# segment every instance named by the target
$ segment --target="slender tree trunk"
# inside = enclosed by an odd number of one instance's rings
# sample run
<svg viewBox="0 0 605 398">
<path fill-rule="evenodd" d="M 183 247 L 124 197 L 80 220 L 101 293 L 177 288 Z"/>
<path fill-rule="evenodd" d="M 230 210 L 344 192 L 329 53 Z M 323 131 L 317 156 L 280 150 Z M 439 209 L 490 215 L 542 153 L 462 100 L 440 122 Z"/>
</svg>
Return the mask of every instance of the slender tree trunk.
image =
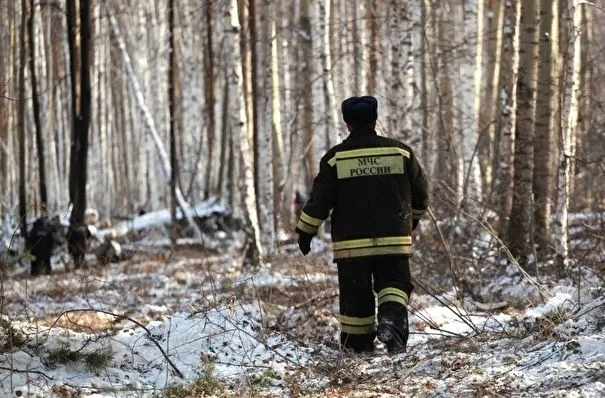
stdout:
<svg viewBox="0 0 605 398">
<path fill-rule="evenodd" d="M 88 249 L 90 234 L 85 223 L 85 212 L 87 205 L 87 184 L 88 174 L 87 170 L 89 138 L 89 129 L 91 117 L 91 93 L 90 70 L 90 5 L 89 0 L 80 0 L 77 10 L 75 0 L 68 0 L 67 17 L 71 23 L 68 36 L 71 58 L 71 71 L 72 97 L 77 99 L 73 103 L 72 113 L 73 123 L 70 174 L 70 201 L 73 206 L 70 218 L 70 223 L 68 235 L 68 247 L 73 258 L 75 267 L 79 268 L 85 265 L 85 255 Z M 79 58 L 75 57 L 77 48 L 79 52 Z M 79 35 L 75 32 L 79 26 Z M 80 43 L 78 48 L 76 42 Z M 74 23 L 79 20 L 79 24 Z"/>
<path fill-rule="evenodd" d="M 452 85 L 450 71 L 452 62 L 451 57 L 451 51 L 447 49 L 448 39 L 452 33 L 450 25 L 450 12 L 449 7 L 445 4 L 441 4 L 437 11 L 439 20 L 438 20 L 436 44 L 438 50 L 437 67 L 435 68 L 439 122 L 438 127 L 442 133 L 436 137 L 437 141 L 436 145 L 439 156 L 434 158 L 437 163 L 431 168 L 437 172 L 436 178 L 450 186 L 453 184 L 459 166 L 455 154 L 455 142 L 454 117 Z M 454 198 L 455 203 L 459 203 L 460 198 Z"/>
<path fill-rule="evenodd" d="M 410 106 L 407 89 L 406 72 L 412 61 L 410 48 L 411 46 L 409 4 L 398 0 L 391 0 L 390 5 L 390 11 L 391 15 L 389 22 L 391 42 L 390 55 L 390 81 L 389 94 L 387 102 L 387 108 L 388 122 L 387 127 L 390 135 L 406 142 L 410 139 L 410 128 L 409 117 Z"/>
<path fill-rule="evenodd" d="M 528 271 L 537 272 L 537 268 L 529 269 L 529 264 L 534 253 L 533 240 L 533 195 L 532 191 L 534 164 L 534 119 L 538 44 L 537 40 L 538 24 L 538 9 L 534 0 L 522 0 L 520 28 L 519 66 L 517 80 L 517 95 L 515 149 L 513 187 L 513 200 L 511 212 L 508 238 L 511 252 Z"/>
<path fill-rule="evenodd" d="M 321 91 L 323 94 L 322 100 L 325 111 L 325 144 L 326 150 L 338 143 L 339 139 L 337 131 L 336 123 L 339 119 L 338 109 L 334 100 L 335 96 L 334 91 L 331 50 L 329 45 L 330 41 L 329 24 L 332 12 L 329 0 L 322 0 L 318 2 L 318 40 L 320 48 L 319 54 L 322 68 L 322 82 Z M 375 49 L 369 51 L 377 51 Z M 375 80 L 375 73 L 373 78 Z"/>
<path fill-rule="evenodd" d="M 482 142 L 480 146 L 481 153 L 483 176 L 483 185 L 490 188 L 493 186 L 494 172 L 494 146 L 498 141 L 496 135 L 496 126 L 498 126 L 500 94 L 498 90 L 502 68 L 501 67 L 502 42 L 503 34 L 505 1 L 498 0 L 490 3 L 492 8 L 488 11 L 492 16 L 488 18 L 487 31 L 488 41 L 486 45 L 486 79 L 487 85 L 485 90 L 482 94 L 482 110 L 480 116 L 480 125 L 482 137 Z"/>
<path fill-rule="evenodd" d="M 430 5 L 426 3 L 430 0 L 422 0 L 421 5 L 421 29 L 422 35 L 420 45 L 421 59 L 420 74 L 421 72 L 420 95 L 420 107 L 422 114 L 422 120 L 421 124 L 422 132 L 422 155 L 427 167 L 432 164 L 428 155 L 434 152 L 430 150 L 431 141 L 434 139 L 431 133 L 429 115 L 429 91 L 428 76 L 431 66 L 431 56 L 429 39 L 430 33 L 430 28 L 428 12 Z M 433 175 L 432 170 L 427 168 L 428 175 Z"/>
<path fill-rule="evenodd" d="M 221 150 L 218 177 L 219 175 L 218 181 L 220 185 L 218 190 L 220 202 L 227 204 L 234 214 L 235 210 L 233 206 L 231 191 L 232 189 L 229 176 L 230 170 L 228 162 L 227 164 L 228 158 L 230 161 L 231 139 L 229 120 L 229 88 L 227 76 L 227 72 L 225 74 L 222 103 L 221 128 Z"/>
<path fill-rule="evenodd" d="M 215 72 L 213 43 L 212 8 L 213 1 L 205 1 L 206 27 L 206 34 L 207 38 L 206 53 L 204 59 L 204 73 L 206 81 L 204 87 L 207 128 L 208 144 L 208 158 L 207 171 L 205 185 L 204 197 L 207 198 L 213 193 L 214 161 L 216 149 L 216 135 L 215 130 L 216 126 L 215 115 L 215 105 L 216 101 L 215 88 Z"/>
<path fill-rule="evenodd" d="M 368 19 L 369 38 L 368 45 L 368 63 L 369 61 L 367 76 L 367 90 L 369 95 L 377 95 L 377 85 L 379 56 L 379 52 L 378 48 L 380 43 L 379 24 L 380 23 L 379 16 L 379 0 L 366 0 L 366 7 Z M 327 0 L 328 6 L 331 0 Z"/>
<path fill-rule="evenodd" d="M 239 31 L 241 27 L 239 23 L 237 1 L 230 0 L 227 15 L 231 29 L 232 39 L 225 42 L 226 53 L 229 58 L 229 96 L 232 100 L 232 108 L 230 125 L 234 135 L 233 141 L 234 151 L 238 153 L 241 162 L 242 170 L 240 189 L 243 204 L 246 236 L 243 263 L 244 268 L 254 267 L 262 265 L 262 257 L 258 216 L 255 203 L 253 156 L 249 144 L 246 117 L 244 94 L 244 86 Z"/>
<path fill-rule="evenodd" d="M 176 126 L 175 109 L 176 87 L 175 76 L 176 58 L 175 53 L 176 49 L 175 42 L 175 23 L 174 0 L 168 0 L 168 24 L 169 46 L 168 83 L 169 130 L 170 144 L 170 163 L 171 173 L 170 180 L 171 202 L 171 212 L 172 224 L 171 239 L 173 246 L 176 246 L 177 232 L 177 205 L 178 205 L 176 193 L 178 175 L 176 141 Z"/>
<path fill-rule="evenodd" d="M 258 40 L 259 42 L 257 8 L 257 0 L 248 0 L 248 15 L 249 39 L 248 44 L 250 47 L 250 58 L 251 96 L 247 100 L 251 105 L 252 113 L 251 127 L 252 139 L 251 148 L 252 146 L 253 159 L 254 181 L 255 192 L 258 193 L 260 188 L 259 184 L 260 158 L 258 137 L 259 129 L 259 120 L 263 116 L 259 114 L 260 110 L 260 106 L 259 102 L 260 92 L 259 82 L 260 76 L 259 51 Z M 257 212 L 261 213 L 260 204 L 257 200 Z"/>
<path fill-rule="evenodd" d="M 578 105 L 581 76 L 581 45 L 580 36 L 582 31 L 580 26 L 581 20 L 580 4 L 578 0 L 567 0 L 567 25 L 569 36 L 567 45 L 566 74 L 564 82 L 564 97 L 565 101 L 562 113 L 562 126 L 559 138 L 559 155 L 556 210 L 553 225 L 554 239 L 557 264 L 560 270 L 566 269 L 570 265 L 568 219 L 570 191 L 571 169 L 570 159 L 572 152 L 572 138 L 576 133 L 578 118 Z"/>
<path fill-rule="evenodd" d="M 316 151 L 317 146 L 314 127 L 313 96 L 313 63 L 307 61 L 313 59 L 313 42 L 311 20 L 312 18 L 310 0 L 302 0 L 300 3 L 300 17 L 299 24 L 302 34 L 299 48 L 301 60 L 306 60 L 301 63 L 297 79 L 297 91 L 302 98 L 301 116 L 299 124 L 303 138 L 303 144 L 302 153 L 304 158 L 305 182 L 306 187 L 310 188 L 318 166 Z"/>
<path fill-rule="evenodd" d="M 8 178 L 8 161 L 9 153 L 8 143 L 9 133 L 8 122 L 7 101 L 0 99 L 0 191 L 5 194 L 9 192 L 8 187 L 9 183 Z M 9 52 L 7 49 L 7 44 L 4 40 L 0 40 L 0 97 L 6 96 L 8 84 L 7 83 L 9 73 L 9 69 L 6 65 L 6 59 Z M 11 32 L 6 30 L 10 27 L 10 23 L 0 25 L 0 35 L 3 37 L 9 36 Z M 0 204 L 0 215 L 5 215 L 5 203 Z M 1 10 L 5 11 L 5 4 L 0 4 Z"/>
<path fill-rule="evenodd" d="M 19 170 L 19 213 L 21 234 L 24 239 L 26 248 L 30 247 L 29 238 L 27 228 L 27 218 L 28 208 L 26 194 L 26 156 L 25 117 L 26 102 L 25 93 L 26 48 L 26 27 L 27 5 L 27 0 L 21 0 L 21 21 L 19 47 L 19 72 L 18 76 L 19 84 L 18 114 Z M 33 268 L 32 269 L 32 274 L 37 274 Z"/>
<path fill-rule="evenodd" d="M 534 152 L 535 164 L 533 183 L 534 200 L 535 238 L 540 253 L 544 254 L 550 243 L 550 229 L 551 201 L 550 195 L 552 190 L 553 173 L 551 167 L 551 157 L 554 147 L 551 131 L 554 120 L 552 93 L 553 82 L 555 84 L 552 53 L 553 23 L 553 10 L 558 5 L 550 0 L 541 0 L 540 6 L 539 60 L 537 94 L 536 99 L 535 144 Z"/>
<path fill-rule="evenodd" d="M 275 238 L 273 167 L 273 86 L 272 59 L 273 33 L 272 24 L 275 18 L 273 0 L 261 0 L 260 25 L 261 29 L 259 51 L 259 67 L 263 73 L 258 75 L 258 81 L 256 86 L 263 89 L 258 91 L 259 96 L 254 98 L 257 104 L 258 128 L 256 132 L 257 137 L 255 141 L 258 165 L 257 173 L 258 179 L 257 203 L 259 210 L 259 220 L 261 228 L 261 241 L 263 245 L 263 253 L 268 256 L 272 256 Z"/>
<path fill-rule="evenodd" d="M 477 39 L 475 47 L 475 54 L 474 89 L 474 117 L 475 127 L 468 130 L 463 138 L 464 156 L 466 178 L 465 189 L 467 198 L 473 200 L 477 200 L 481 199 L 483 191 L 482 182 L 480 155 L 479 149 L 483 142 L 482 137 L 483 137 L 486 126 L 482 124 L 482 112 L 484 108 L 482 93 L 485 92 L 490 82 L 486 83 L 484 48 L 484 38 L 488 33 L 485 27 L 485 9 L 483 0 L 477 1 L 477 8 L 476 13 L 467 13 L 476 18 L 476 33 Z"/>
<path fill-rule="evenodd" d="M 271 25 L 271 39 L 272 43 L 271 48 L 271 87 L 272 91 L 271 100 L 272 114 L 273 147 L 272 151 L 273 157 L 273 199 L 274 229 L 277 233 L 282 225 L 282 212 L 279 211 L 281 204 L 285 201 L 283 185 L 285 171 L 284 162 L 284 148 L 281 113 L 281 100 L 280 96 L 281 82 L 279 74 L 279 63 L 278 46 L 281 36 L 281 32 L 277 32 L 276 23 L 277 13 L 273 10 Z"/>
<path fill-rule="evenodd" d="M 514 1 L 505 5 L 503 24 L 498 30 L 501 37 L 501 53 L 498 61 L 502 67 L 497 91 L 501 94 L 498 108 L 496 138 L 494 145 L 494 163 L 493 168 L 495 176 L 493 179 L 492 198 L 497 214 L 501 214 L 497 229 L 500 236 L 506 236 L 509 223 L 505 215 L 510 214 L 512 203 L 512 193 L 510 188 L 512 184 L 512 165 L 514 161 L 513 147 L 515 123 L 516 116 L 514 111 L 517 106 L 515 75 L 518 66 L 519 58 L 518 44 L 519 40 L 518 17 L 518 0 Z"/>
<path fill-rule="evenodd" d="M 30 0 L 30 13 L 28 21 L 29 43 L 29 66 L 31 78 L 32 92 L 32 98 L 33 114 L 38 155 L 39 188 L 40 192 L 40 203 L 43 214 L 47 212 L 48 199 L 46 187 L 46 173 L 44 147 L 42 125 L 40 115 L 40 107 L 38 89 L 38 83 L 35 62 L 36 57 L 35 46 L 35 33 L 34 29 L 35 11 L 35 0 Z"/>
</svg>

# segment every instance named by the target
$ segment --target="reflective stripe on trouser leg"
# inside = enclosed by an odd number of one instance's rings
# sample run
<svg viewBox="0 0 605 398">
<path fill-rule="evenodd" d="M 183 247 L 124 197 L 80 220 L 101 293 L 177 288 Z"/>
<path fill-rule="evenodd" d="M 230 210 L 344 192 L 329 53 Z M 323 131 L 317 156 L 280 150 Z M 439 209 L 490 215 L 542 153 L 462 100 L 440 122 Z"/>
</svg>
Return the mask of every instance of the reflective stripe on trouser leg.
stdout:
<svg viewBox="0 0 605 398">
<path fill-rule="evenodd" d="M 341 332 L 340 339 L 343 346 L 359 352 L 373 350 L 373 343 L 375 336 L 375 299 L 372 284 L 371 268 L 366 262 L 346 260 L 348 261 L 338 262 L 339 298 Z"/>
<path fill-rule="evenodd" d="M 374 315 L 367 317 L 360 318 L 356 317 L 341 315 L 340 318 L 341 331 L 345 333 L 357 335 L 368 334 L 375 332 L 375 317 Z"/>
<path fill-rule="evenodd" d="M 379 306 L 386 302 L 396 302 L 401 304 L 405 306 L 408 304 L 408 297 L 407 293 L 400 289 L 392 287 L 387 287 L 379 291 L 377 295 L 378 301 Z"/>
<path fill-rule="evenodd" d="M 409 266 L 409 258 L 405 257 L 389 257 L 387 258 L 375 258 L 374 275 L 374 286 L 378 299 L 378 323 L 384 322 L 390 324 L 397 332 L 405 343 L 407 341 L 409 332 L 407 311 L 406 307 L 409 301 L 409 297 L 413 287 L 411 280 Z"/>
</svg>

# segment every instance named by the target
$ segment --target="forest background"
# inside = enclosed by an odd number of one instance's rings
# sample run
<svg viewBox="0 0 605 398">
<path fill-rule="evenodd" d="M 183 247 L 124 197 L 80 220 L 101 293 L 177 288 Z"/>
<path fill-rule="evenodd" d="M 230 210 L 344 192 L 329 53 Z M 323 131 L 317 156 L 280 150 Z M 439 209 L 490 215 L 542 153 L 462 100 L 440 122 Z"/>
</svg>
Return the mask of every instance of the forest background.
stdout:
<svg viewBox="0 0 605 398">
<path fill-rule="evenodd" d="M 245 262 L 258 264 L 275 253 L 281 234 L 293 231 L 292 202 L 297 192 L 308 193 L 322 153 L 346 136 L 338 107 L 347 96 L 369 94 L 379 98 L 379 132 L 411 144 L 430 178 L 432 220 L 470 220 L 510 248 L 509 259 L 536 273 L 537 259 L 555 259 L 560 271 L 570 265 L 569 212 L 601 213 L 605 204 L 603 180 L 605 135 L 603 68 L 604 5 L 598 1 L 381 1 L 377 0 L 211 1 L 96 1 L 76 0 L 43 2 L 0 0 L 0 185 L 2 216 L 18 214 L 23 230 L 34 216 L 70 210 L 70 231 L 81 231 L 86 207 L 97 208 L 103 220 L 116 220 L 168 206 L 174 215 L 214 196 L 240 219 L 251 244 Z M 200 229 L 186 210 L 189 229 L 174 233 L 200 237 Z"/>
</svg>

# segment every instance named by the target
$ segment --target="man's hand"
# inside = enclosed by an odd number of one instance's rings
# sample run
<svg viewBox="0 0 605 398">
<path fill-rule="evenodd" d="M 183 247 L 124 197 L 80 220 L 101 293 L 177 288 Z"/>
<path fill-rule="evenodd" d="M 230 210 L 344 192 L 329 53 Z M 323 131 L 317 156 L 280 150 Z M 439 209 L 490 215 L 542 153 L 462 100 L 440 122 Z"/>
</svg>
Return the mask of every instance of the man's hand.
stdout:
<svg viewBox="0 0 605 398">
<path fill-rule="evenodd" d="M 301 252 L 303 255 L 307 255 L 310 251 L 311 245 L 311 241 L 313 237 L 313 235 L 303 232 L 299 232 L 298 242 L 299 248 Z"/>
</svg>

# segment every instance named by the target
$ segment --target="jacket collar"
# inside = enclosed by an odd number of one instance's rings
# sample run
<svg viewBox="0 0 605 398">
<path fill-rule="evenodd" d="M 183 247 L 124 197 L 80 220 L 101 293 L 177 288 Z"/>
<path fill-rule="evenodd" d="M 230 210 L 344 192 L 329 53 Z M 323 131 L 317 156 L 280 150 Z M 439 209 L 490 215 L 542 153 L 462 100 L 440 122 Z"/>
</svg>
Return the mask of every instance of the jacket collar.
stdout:
<svg viewBox="0 0 605 398">
<path fill-rule="evenodd" d="M 356 137 L 360 136 L 377 135 L 377 134 L 374 128 L 363 126 L 365 127 L 358 127 L 354 129 L 350 132 L 350 136 Z"/>
</svg>

